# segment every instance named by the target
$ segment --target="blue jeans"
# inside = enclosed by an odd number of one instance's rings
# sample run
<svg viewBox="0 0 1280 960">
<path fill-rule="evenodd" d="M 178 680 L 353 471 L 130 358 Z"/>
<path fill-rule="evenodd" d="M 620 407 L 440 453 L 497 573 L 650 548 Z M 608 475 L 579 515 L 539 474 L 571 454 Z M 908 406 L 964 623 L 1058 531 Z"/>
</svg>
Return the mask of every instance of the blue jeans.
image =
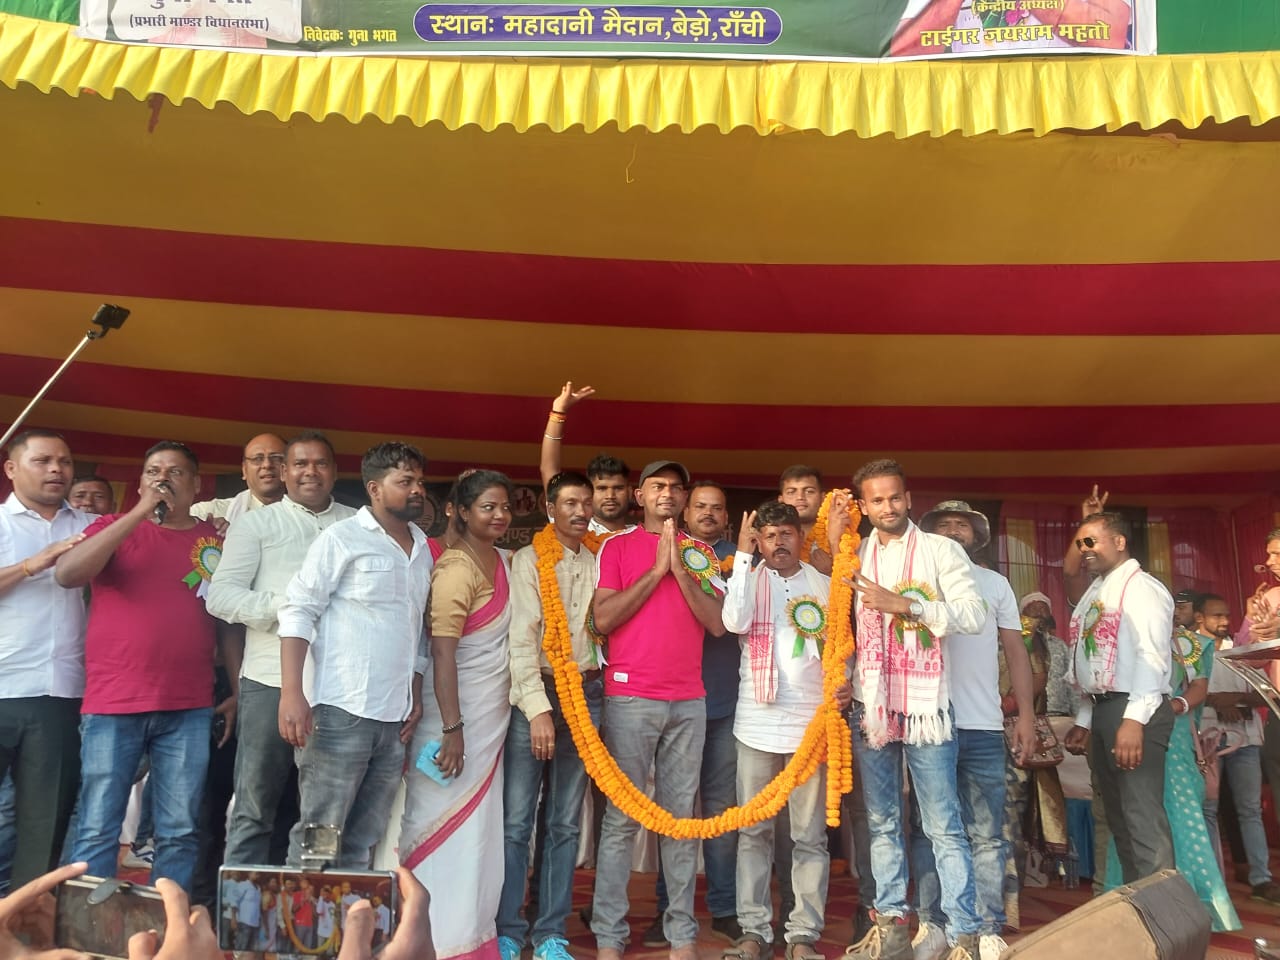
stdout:
<svg viewBox="0 0 1280 960">
<path fill-rule="evenodd" d="M 1006 792 L 1006 748 L 1003 731 L 956 730 L 958 748 L 957 783 L 962 821 L 971 847 L 976 911 L 980 919 L 980 934 L 999 936 L 1003 931 L 1005 920 L 1003 889 L 1006 856 L 1003 832 Z M 913 790 L 911 797 L 911 870 L 916 883 L 917 911 L 920 920 L 941 927 L 946 920 L 941 907 L 941 891 L 933 847 L 923 832 L 917 793 Z"/>
<path fill-rule="evenodd" d="M 561 709 L 553 681 L 547 678 L 544 685 L 551 707 L 555 733 L 555 750 L 551 761 L 539 760 L 532 755 L 529 721 L 519 709 L 513 707 L 504 748 L 504 843 L 505 873 L 497 917 L 497 935 L 511 938 L 523 946 L 529 938 L 535 947 L 551 937 L 566 938 L 565 920 L 572 908 L 572 894 L 578 847 L 581 810 L 588 778 Z M 543 799 L 546 810 L 546 830 L 540 874 L 528 882 L 537 885 L 538 917 L 521 917 L 528 871 L 529 847 L 540 792 L 548 766 L 547 791 Z M 598 728 L 603 708 L 603 680 L 584 681 L 584 692 L 593 724 Z"/>
<path fill-rule="evenodd" d="M 875 910 L 886 916 L 906 917 L 908 913 L 907 892 L 907 861 L 901 801 L 904 755 L 920 805 L 923 832 L 931 840 L 938 870 L 942 908 L 948 919 L 947 935 L 953 944 L 958 936 L 978 934 L 980 924 L 976 914 L 972 860 L 968 840 L 963 827 L 959 797 L 956 785 L 958 744 L 955 738 L 935 746 L 891 743 L 879 750 L 867 745 L 860 730 L 864 705 L 857 703 L 853 715 L 853 746 L 862 775 L 862 786 L 870 833 L 872 869 L 876 885 Z"/>
<path fill-rule="evenodd" d="M 733 734 L 735 715 L 707 720 L 699 789 L 701 816 L 706 819 L 717 815 L 736 804 L 737 756 L 737 742 Z M 718 837 L 702 841 L 707 907 L 713 918 L 732 917 L 736 916 L 736 866 L 738 851 L 737 832 L 729 832 Z M 656 889 L 657 915 L 664 914 L 668 905 L 665 877 L 660 865 Z"/>
<path fill-rule="evenodd" d="M 1269 867 L 1269 852 L 1265 829 L 1262 822 L 1261 790 L 1262 782 L 1261 750 L 1257 745 L 1243 746 L 1233 753 L 1218 759 L 1220 773 L 1226 777 L 1230 784 L 1249 867 L 1249 885 L 1254 886 L 1270 882 L 1272 877 Z M 1220 854 L 1220 836 L 1218 826 L 1218 800 L 1205 800 L 1204 812 L 1209 834 L 1216 851 Z"/>
<path fill-rule="evenodd" d="M 138 764 L 144 752 L 150 754 L 155 830 L 155 853 L 151 881 L 165 876 L 191 892 L 198 852 L 197 832 L 211 745 L 211 707 L 187 710 L 118 715 L 83 715 L 81 725 L 82 778 L 74 859 L 88 862 L 90 875 L 113 878 L 116 874 L 120 832 Z"/>
</svg>

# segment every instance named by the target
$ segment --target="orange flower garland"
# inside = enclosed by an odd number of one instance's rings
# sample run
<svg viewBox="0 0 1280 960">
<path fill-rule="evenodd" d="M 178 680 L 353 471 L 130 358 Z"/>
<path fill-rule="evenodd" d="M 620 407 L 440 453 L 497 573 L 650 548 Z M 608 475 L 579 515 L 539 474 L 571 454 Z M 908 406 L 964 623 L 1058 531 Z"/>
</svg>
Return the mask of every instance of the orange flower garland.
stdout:
<svg viewBox="0 0 1280 960">
<path fill-rule="evenodd" d="M 582 678 L 573 655 L 571 633 L 554 570 L 564 551 L 550 524 L 534 536 L 545 625 L 543 647 L 554 672 L 556 687 L 564 716 L 587 773 L 622 813 L 653 832 L 678 839 L 708 839 L 769 819 L 784 806 L 792 790 L 809 779 L 828 756 L 828 742 L 834 728 L 831 713 L 843 729 L 843 746 L 836 747 L 838 786 L 850 780 L 848 759 L 850 750 L 848 729 L 833 702 L 816 712 L 790 762 L 754 799 L 707 819 L 677 818 L 659 806 L 625 775 L 608 752 L 590 718 L 582 686 Z M 835 659 L 837 650 L 845 645 L 828 641 L 824 654 L 824 688 L 829 699 L 844 678 L 844 661 Z M 846 628 L 848 650 L 852 651 L 851 632 Z M 839 822 L 839 806 L 837 802 L 835 824 Z"/>
<path fill-rule="evenodd" d="M 838 744 L 838 749 L 829 751 L 826 806 L 828 824 L 836 827 L 840 822 L 841 797 L 853 789 L 851 731 L 834 700 L 835 688 L 844 681 L 844 666 L 854 654 L 855 646 L 852 624 L 853 589 L 847 582 L 860 567 L 858 552 L 861 538 L 857 531 L 862 517 L 855 504 L 850 501 L 850 524 L 841 538 L 839 550 L 834 558 L 827 611 L 827 641 L 824 650 L 824 713 L 828 744 Z"/>
<path fill-rule="evenodd" d="M 849 494 L 849 489 L 828 491 L 824 497 L 813 525 L 802 543 L 800 559 L 804 562 L 811 562 L 811 555 L 814 548 L 824 551 L 828 549 L 828 522 L 829 510 L 835 493 Z"/>
<path fill-rule="evenodd" d="M 583 536 L 583 545 L 587 547 L 593 554 L 597 554 L 605 541 L 620 531 L 610 531 L 600 534 L 590 531 Z"/>
</svg>

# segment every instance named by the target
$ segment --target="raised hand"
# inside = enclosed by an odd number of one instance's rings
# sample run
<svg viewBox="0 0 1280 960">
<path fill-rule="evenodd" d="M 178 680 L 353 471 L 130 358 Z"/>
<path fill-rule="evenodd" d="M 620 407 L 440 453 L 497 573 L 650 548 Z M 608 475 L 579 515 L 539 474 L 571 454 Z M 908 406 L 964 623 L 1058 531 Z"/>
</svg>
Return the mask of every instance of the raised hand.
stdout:
<svg viewBox="0 0 1280 960">
<path fill-rule="evenodd" d="M 757 548 L 758 542 L 758 532 L 754 526 L 758 512 L 754 511 L 744 512 L 738 536 L 737 547 L 738 553 L 753 554 Z"/>
<path fill-rule="evenodd" d="M 593 387 L 587 386 L 575 391 L 571 380 L 564 384 L 559 393 L 552 403 L 552 411 L 562 415 L 579 402 L 592 396 L 595 392 Z"/>
<path fill-rule="evenodd" d="M 666 519 L 657 545 L 656 555 L 653 572 L 661 577 L 673 569 L 673 555 L 676 548 L 675 528 L 673 519 Z"/>
<path fill-rule="evenodd" d="M 1082 518 L 1087 517 L 1093 514 L 1103 512 L 1109 497 L 1109 492 L 1103 492 L 1100 497 L 1098 484 L 1094 483 L 1091 494 L 1082 502 Z"/>
</svg>

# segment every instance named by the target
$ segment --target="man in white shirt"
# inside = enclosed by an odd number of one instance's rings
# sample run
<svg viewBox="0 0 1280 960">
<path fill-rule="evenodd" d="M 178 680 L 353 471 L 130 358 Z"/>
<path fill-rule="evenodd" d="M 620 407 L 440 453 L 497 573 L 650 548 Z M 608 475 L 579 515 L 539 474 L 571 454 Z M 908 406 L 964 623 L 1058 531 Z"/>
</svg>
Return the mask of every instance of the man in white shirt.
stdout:
<svg viewBox="0 0 1280 960">
<path fill-rule="evenodd" d="M 1253 899 L 1274 904 L 1280 901 L 1280 895 L 1269 868 L 1269 849 L 1262 817 L 1262 778 L 1261 755 L 1263 732 L 1257 708 L 1264 705 L 1260 697 L 1234 669 L 1216 662 L 1216 654 L 1228 642 L 1230 613 L 1226 600 L 1212 593 L 1199 595 L 1194 602 L 1197 641 L 1210 646 L 1215 655 L 1211 661 L 1208 691 L 1200 727 L 1204 732 L 1215 727 L 1223 732 L 1223 747 L 1237 747 L 1234 751 L 1218 759 L 1219 771 L 1229 782 L 1249 869 L 1248 881 Z M 1204 809 L 1209 835 L 1217 853 L 1221 856 L 1218 823 L 1219 802 L 1217 797 L 1204 801 Z"/>
<path fill-rule="evenodd" d="M 1165 759 L 1175 717 L 1168 701 L 1172 668 L 1173 599 L 1168 590 L 1129 556 L 1126 520 L 1118 513 L 1102 512 L 1085 517 L 1063 562 L 1068 585 L 1078 582 L 1081 571 L 1097 576 L 1080 595 L 1070 623 L 1075 682 L 1084 694 L 1075 724 L 1065 738 L 1064 747 L 1077 755 L 1088 751 L 1095 786 L 1102 798 L 1126 885 L 1175 866 L 1172 837 L 1164 805 Z"/>
<path fill-rule="evenodd" d="M 248 488 L 231 498 L 218 498 L 195 504 L 190 509 L 191 516 L 212 521 L 224 535 L 229 525 L 241 516 L 278 501 L 284 496 L 286 487 L 283 477 L 286 451 L 285 441 L 275 434 L 262 434 L 249 441 L 244 450 L 242 462 L 242 477 Z"/>
<path fill-rule="evenodd" d="M 907 922 L 907 861 L 901 803 L 904 756 L 920 806 L 923 830 L 932 844 L 938 866 L 941 906 L 948 920 L 947 934 L 953 960 L 977 960 L 980 922 L 975 910 L 972 858 L 962 819 L 956 776 L 958 750 L 945 668 L 951 635 L 979 633 L 986 615 L 968 558 L 954 541 L 919 530 L 909 519 L 911 503 L 902 467 L 890 459 L 866 463 L 852 479 L 860 510 L 875 529 L 860 548 L 861 572 L 854 577 L 858 642 L 853 682 L 855 731 L 853 735 L 872 840 L 871 857 L 876 886 L 876 926 L 847 952 L 855 960 L 913 960 Z"/>
<path fill-rule="evenodd" d="M 1013 589 L 1005 577 L 974 562 L 971 569 L 987 613 L 977 634 L 956 633 L 947 637 L 948 654 L 944 661 L 954 714 L 958 747 L 957 781 L 963 821 L 972 852 L 976 909 L 981 922 L 979 948 L 981 960 L 995 960 L 1007 946 L 1001 936 L 1006 922 L 1004 902 L 1005 846 L 1003 836 L 1006 795 L 1006 746 L 999 684 L 998 649 L 1003 647 L 1018 708 L 1015 756 L 1035 754 L 1036 746 L 1031 661 L 1021 633 L 1021 619 Z M 915 960 L 939 960 L 947 951 L 934 852 L 922 830 L 914 829 L 911 844 L 911 867 L 916 883 L 920 928 L 913 942 Z M 921 518 L 919 529 L 955 540 L 972 560 L 991 541 L 988 517 L 959 500 L 942 502 Z M 912 827 L 919 825 L 918 804 L 912 793 Z"/>
<path fill-rule="evenodd" d="M 374 847 L 383 835 L 403 772 L 405 749 L 421 716 L 421 690 L 427 648 L 424 624 L 433 561 L 425 534 L 414 522 L 423 515 L 426 499 L 424 455 L 408 444 L 389 442 L 371 448 L 362 459 L 362 477 L 371 505 L 324 530 L 311 545 L 302 566 L 291 581 L 278 616 L 282 663 L 279 727 L 281 735 L 297 748 L 301 817 L 291 834 L 289 863 L 300 865 L 303 823 L 337 824 L 343 835 L 337 866 L 368 869 Z M 311 698 L 303 693 L 303 666 L 309 649 L 316 664 Z"/>
<path fill-rule="evenodd" d="M 826 639 L 825 614 L 831 579 L 800 559 L 803 531 L 801 518 L 794 506 L 771 500 L 743 518 L 722 614 L 725 628 L 740 639 L 739 689 L 733 729 L 737 745 L 737 798 L 739 805 L 755 797 L 791 760 L 823 699 L 823 671 L 820 643 Z M 787 803 L 791 837 L 791 886 L 796 900 L 785 922 L 786 960 L 822 960 L 815 945 L 823 930 L 829 873 L 825 806 L 826 794 L 825 771 L 821 769 L 791 792 Z M 743 934 L 727 957 L 752 960 L 771 955 L 774 939 L 770 884 L 774 863 L 774 820 L 739 829 L 736 880 L 737 918 Z M 758 548 L 763 560 L 753 571 L 751 563 Z"/>
<path fill-rule="evenodd" d="M 253 951 L 256 947 L 257 936 L 262 917 L 262 892 L 255 882 L 257 875 L 252 873 L 245 876 L 238 886 L 233 907 L 234 948 L 238 951 Z"/>
<path fill-rule="evenodd" d="M 65 502 L 74 473 L 71 452 L 62 437 L 49 431 L 28 430 L 11 441 L 4 468 L 14 490 L 0 507 L 0 781 L 11 771 L 16 791 L 16 845 L 12 865 L 12 885 L 14 889 L 53 869 L 57 863 L 79 784 L 79 715 L 85 680 L 84 656 L 85 612 L 84 591 L 60 587 L 52 569 L 57 559 L 79 541 L 93 517 L 72 508 Z"/>
<path fill-rule="evenodd" d="M 335 928 L 335 905 L 332 888 L 326 885 L 321 887 L 320 893 L 315 905 L 316 917 L 316 938 L 317 944 L 322 944 L 332 938 Z"/>
<path fill-rule="evenodd" d="M 548 508 L 560 557 L 556 564 L 557 597 L 543 597 L 537 546 L 526 546 L 513 556 L 510 575 L 512 614 L 510 631 L 511 717 L 504 749 L 503 771 L 505 873 L 497 917 L 498 947 L 503 960 L 515 958 L 529 941 L 536 960 L 568 960 L 565 919 L 571 908 L 581 815 L 587 775 L 560 706 L 551 666 L 542 650 L 545 625 L 544 609 L 564 609 L 589 713 L 598 727 L 603 707 L 603 686 L 599 650 L 585 623 L 596 580 L 595 554 L 582 543 L 592 512 L 592 486 L 584 475 L 564 471 L 552 477 L 547 487 Z M 540 869 L 530 879 L 528 869 L 529 847 L 541 791 L 547 831 Z M 523 911 L 526 883 L 536 897 L 537 910 Z"/>
<path fill-rule="evenodd" d="M 280 501 L 244 514 L 228 531 L 222 558 L 214 575 L 206 607 L 220 619 L 247 627 L 238 710 L 238 745 L 235 763 L 235 803 L 227 838 L 225 863 L 239 865 L 282 863 L 283 856 L 271 853 L 273 826 L 294 774 L 293 749 L 280 735 L 278 722 L 281 676 L 281 660 L 277 618 L 289 582 L 301 567 L 309 547 L 320 533 L 335 523 L 355 515 L 355 510 L 331 498 L 337 473 L 335 452 L 326 437 L 318 433 L 305 433 L 291 440 L 285 452 L 284 479 L 288 494 Z M 296 799 L 288 798 L 285 805 L 296 809 Z"/>
</svg>

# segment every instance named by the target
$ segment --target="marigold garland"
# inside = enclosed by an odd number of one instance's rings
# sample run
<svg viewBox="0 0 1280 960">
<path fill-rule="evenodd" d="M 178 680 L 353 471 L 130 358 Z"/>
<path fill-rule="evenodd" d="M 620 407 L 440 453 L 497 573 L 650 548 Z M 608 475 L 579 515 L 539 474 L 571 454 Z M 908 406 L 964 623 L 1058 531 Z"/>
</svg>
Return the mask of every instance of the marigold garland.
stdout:
<svg viewBox="0 0 1280 960">
<path fill-rule="evenodd" d="M 827 641 L 823 650 L 824 682 L 823 711 L 828 744 L 838 744 L 838 749 L 830 751 L 827 758 L 826 808 L 828 825 L 837 826 L 840 822 L 841 797 L 853 789 L 851 730 L 835 701 L 835 689 L 844 682 L 844 666 L 854 654 L 855 646 L 852 619 L 854 592 L 850 582 L 860 567 L 858 552 L 861 540 L 858 530 L 862 515 L 850 500 L 850 522 L 840 540 L 839 549 L 834 557 L 827 611 Z M 830 496 L 823 506 L 824 512 L 829 503 Z"/>
<path fill-rule="evenodd" d="M 813 525 L 802 543 L 800 559 L 804 562 L 811 562 L 812 549 L 816 548 L 824 551 L 828 549 L 828 515 L 835 493 L 850 494 L 848 489 L 830 490 L 824 497 Z M 851 500 L 851 509 L 856 511 L 856 506 L 852 506 Z"/>
<path fill-rule="evenodd" d="M 308 955 L 318 955 L 326 953 L 336 953 L 340 947 L 342 934 L 339 923 L 335 921 L 332 933 L 326 940 L 313 948 L 305 947 L 295 932 L 292 915 L 292 900 L 282 896 L 278 902 L 283 913 L 285 924 L 285 929 L 287 936 L 299 954 Z"/>
<path fill-rule="evenodd" d="M 620 531 L 607 531 L 604 533 L 596 533 L 589 530 L 583 537 L 583 545 L 587 547 L 593 554 L 597 554 L 605 541 Z"/>
<path fill-rule="evenodd" d="M 828 824 L 839 825 L 839 797 L 851 788 L 851 746 L 848 728 L 833 699 L 836 687 L 844 681 L 844 659 L 852 652 L 851 593 L 843 600 L 845 630 L 836 629 L 837 642 L 827 642 L 824 652 L 824 690 L 828 701 L 810 722 L 791 761 L 754 799 L 707 819 L 677 818 L 655 803 L 621 771 L 603 743 L 589 715 L 555 569 L 564 552 L 550 524 L 532 538 L 537 560 L 545 626 L 542 645 L 554 672 L 557 692 L 566 722 L 588 774 L 620 811 L 653 832 L 678 839 L 708 839 L 769 819 L 784 806 L 792 790 L 809 779 L 825 760 L 835 774 L 836 805 L 828 801 Z M 857 568 L 856 533 L 841 540 L 841 552 L 847 572 Z M 833 738 L 838 747 L 831 752 L 827 749 Z M 853 554 L 845 558 L 846 544 Z M 828 799 L 834 784 L 828 781 Z M 841 609 L 828 604 L 828 612 Z M 837 596 L 833 580 L 832 597 Z"/>
</svg>

